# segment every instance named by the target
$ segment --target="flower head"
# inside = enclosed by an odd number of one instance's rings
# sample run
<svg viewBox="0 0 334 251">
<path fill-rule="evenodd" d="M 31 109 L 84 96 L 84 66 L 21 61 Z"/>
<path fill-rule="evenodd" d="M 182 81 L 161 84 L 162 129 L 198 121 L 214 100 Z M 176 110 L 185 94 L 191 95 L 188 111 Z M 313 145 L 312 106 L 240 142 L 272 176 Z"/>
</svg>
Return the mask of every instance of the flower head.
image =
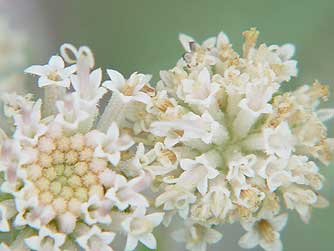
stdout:
<svg viewBox="0 0 334 251">
<path fill-rule="evenodd" d="M 94 250 L 96 246 L 112 251 L 113 240 L 122 233 L 127 235 L 125 250 L 134 250 L 139 242 L 152 249 L 158 245 L 152 231 L 162 223 L 167 226 L 179 215 L 185 228 L 173 235 L 177 240 L 185 242 L 188 250 L 206 251 L 207 245 L 218 242 L 222 236 L 216 228 L 223 224 L 239 222 L 247 232 L 239 241 L 240 247 L 251 248 L 259 245 L 266 250 L 282 251 L 280 232 L 287 222 L 287 209 L 295 210 L 304 222 L 308 222 L 313 208 L 325 207 L 329 203 L 319 194 L 325 178 L 319 173 L 320 162 L 327 165 L 333 160 L 333 139 L 327 137 L 327 130 L 323 122 L 334 117 L 334 109 L 318 109 L 320 101 L 328 99 L 328 88 L 317 81 L 310 87 L 304 86 L 290 92 L 280 92 L 281 84 L 297 75 L 296 61 L 291 59 L 295 48 L 291 45 L 256 45 L 259 32 L 253 28 L 243 33 L 244 41 L 242 55 L 234 51 L 226 35 L 222 32 L 200 45 L 192 38 L 182 34 L 180 40 L 186 52 L 171 70 L 161 72 L 161 79 L 154 89 L 150 84 L 151 75 L 134 73 L 127 79 L 116 70 L 108 70 L 109 80 L 103 82 L 101 69 L 93 69 L 95 61 L 92 52 L 85 46 L 76 49 L 73 45 L 65 44 L 61 47 L 61 56 L 53 56 L 47 65 L 30 67 L 26 71 L 40 76 L 38 83 L 45 92 L 44 98 L 35 100 L 32 95 L 20 96 L 13 94 L 3 94 L 5 114 L 14 127 L 13 133 L 0 132 L 0 231 L 14 231 L 19 228 L 23 230 L 18 241 L 9 245 L 3 243 L 1 247 L 24 250 L 75 250 L 79 249 Z M 108 91 L 112 91 L 111 97 L 103 107 L 101 100 Z"/>
<path fill-rule="evenodd" d="M 47 65 L 28 67 L 26 72 L 39 75 L 38 86 L 45 91 L 44 99 L 33 100 L 32 95 L 20 96 L 13 94 L 4 94 L 3 99 L 6 117 L 16 126 L 12 137 L 0 130 L 0 170 L 1 174 L 0 187 L 0 231 L 4 232 L 15 231 L 19 228 L 29 232 L 19 244 L 21 250 L 75 250 L 79 247 L 88 250 L 112 250 L 111 245 L 114 238 L 120 232 L 119 228 L 112 229 L 108 226 L 112 223 L 133 217 L 140 222 L 148 222 L 151 227 L 145 232 L 150 240 L 155 240 L 152 234 L 153 227 L 159 225 L 162 219 L 162 214 L 158 213 L 159 219 L 152 218 L 153 223 L 150 223 L 151 215 L 137 214 L 137 210 L 145 210 L 149 205 L 147 199 L 142 193 L 149 187 L 151 180 L 150 175 L 142 171 L 131 176 L 127 176 L 125 170 L 129 169 L 126 164 L 136 158 L 137 145 L 132 128 L 133 124 L 112 116 L 121 104 L 114 102 L 119 93 L 113 92 L 110 103 L 102 114 L 99 110 L 99 104 L 107 89 L 101 86 L 103 72 L 99 69 L 93 70 L 94 58 L 88 47 L 82 47 L 77 50 L 74 46 L 66 44 L 61 47 L 61 56 L 53 56 Z M 131 83 L 142 85 L 136 92 L 127 93 L 129 106 L 144 101 L 138 98 L 137 91 L 150 100 L 150 96 L 140 91 L 148 85 L 149 78 L 134 74 Z M 137 238 L 145 243 L 145 236 L 139 235 L 130 227 L 129 238 Z M 146 244 L 154 249 L 154 243 L 147 239 Z M 3 243 L 2 246 L 16 250 L 14 246 Z M 141 112 L 145 112 L 147 107 L 143 106 Z"/>
<path fill-rule="evenodd" d="M 188 234 L 177 234 L 179 240 L 186 242 L 186 248 L 190 250 L 205 250 L 207 242 L 214 242 L 207 236 L 208 232 L 215 232 L 214 227 L 228 223 L 240 222 L 249 233 L 243 236 L 239 244 L 247 249 L 259 245 L 266 250 L 282 250 L 282 244 L 278 234 L 287 221 L 286 209 L 295 209 L 306 223 L 309 219 L 312 207 L 326 207 L 325 201 L 317 192 L 322 186 L 324 179 L 313 159 L 317 159 L 326 164 L 332 160 L 333 148 L 327 136 L 327 129 L 322 122 L 333 117 L 333 109 L 316 111 L 321 99 L 326 100 L 329 92 L 326 87 L 317 82 L 311 87 L 305 86 L 291 92 L 281 92 L 280 88 L 283 82 L 288 81 L 297 74 L 296 61 L 292 59 L 294 48 L 291 44 L 281 45 L 256 45 L 259 32 L 253 28 L 243 33 L 244 41 L 242 55 L 234 51 L 226 35 L 222 32 L 216 37 L 208 39 L 201 46 L 192 38 L 182 34 L 179 39 L 186 51 L 184 55 L 171 70 L 161 72 L 161 80 L 157 87 L 157 96 L 161 97 L 165 93 L 174 102 L 168 102 L 167 109 L 176 109 L 175 114 L 168 113 L 166 108 L 150 125 L 149 130 L 169 151 L 178 152 L 178 165 L 168 172 L 155 174 L 154 181 L 160 192 L 156 198 L 156 205 L 169 213 L 165 216 L 169 224 L 174 215 L 179 214 L 183 219 L 193 223 L 187 229 Z"/>
</svg>

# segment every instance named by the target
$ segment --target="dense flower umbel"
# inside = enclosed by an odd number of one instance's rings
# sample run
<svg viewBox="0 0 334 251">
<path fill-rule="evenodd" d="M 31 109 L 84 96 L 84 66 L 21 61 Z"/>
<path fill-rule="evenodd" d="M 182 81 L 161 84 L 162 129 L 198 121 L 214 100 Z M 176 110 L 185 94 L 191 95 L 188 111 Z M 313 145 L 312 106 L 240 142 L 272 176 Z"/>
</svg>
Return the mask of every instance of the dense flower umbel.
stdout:
<svg viewBox="0 0 334 251">
<path fill-rule="evenodd" d="M 133 250 L 139 241 L 151 248 L 156 248 L 156 241 L 152 233 L 153 229 L 159 225 L 163 218 L 163 213 L 155 212 L 148 208 L 149 202 L 142 193 L 150 184 L 151 176 L 143 171 L 127 174 L 128 168 L 136 157 L 137 147 L 136 141 L 132 128 L 136 122 L 120 118 L 121 114 L 116 114 L 120 106 L 133 105 L 140 111 L 145 112 L 146 101 L 150 101 L 149 90 L 150 75 L 137 74 L 126 83 L 141 86 L 135 90 L 142 98 L 135 98 L 123 102 L 117 92 L 113 93 L 110 103 L 100 117 L 99 104 L 100 100 L 115 83 L 106 82 L 102 88 L 102 71 L 98 69 L 91 71 L 94 65 L 94 57 L 87 47 L 76 48 L 66 43 L 61 49 L 62 57 L 53 55 L 47 65 L 30 67 L 25 71 L 39 76 L 38 86 L 45 90 L 43 106 L 41 99 L 33 100 L 33 95 L 21 96 L 14 94 L 3 94 L 5 115 L 13 122 L 14 130 L 11 138 L 1 129 L 0 138 L 1 145 L 0 152 L 1 189 L 0 194 L 0 232 L 12 231 L 17 240 L 12 243 L 2 243 L 0 250 L 78 250 L 79 247 L 85 250 L 112 250 L 111 244 L 116 234 L 123 233 L 128 235 L 126 250 Z M 127 92 L 123 94 L 130 98 L 133 93 Z M 66 67 L 65 62 L 72 64 Z"/>
<path fill-rule="evenodd" d="M 155 102 L 159 104 L 160 110 L 150 112 L 159 113 L 158 120 L 151 123 L 149 129 L 151 133 L 160 138 L 164 145 L 164 149 L 175 156 L 171 161 L 163 163 L 160 172 L 155 172 L 155 183 L 160 192 L 155 202 L 156 206 L 166 211 L 165 224 L 169 223 L 175 214 L 179 214 L 187 223 L 186 231 L 190 234 L 176 234 L 178 240 L 185 241 L 189 250 L 205 251 L 207 243 L 216 243 L 219 239 L 214 227 L 221 224 L 239 222 L 248 232 L 240 241 L 240 245 L 245 248 L 252 248 L 259 245 L 266 250 L 277 251 L 282 249 L 279 233 L 286 223 L 287 219 L 286 209 L 295 209 L 304 222 L 308 222 L 313 207 L 326 207 L 327 201 L 317 193 L 322 187 L 324 177 L 320 174 L 316 163 L 328 164 L 331 160 L 334 140 L 327 138 L 327 131 L 323 122 L 333 117 L 334 109 L 316 109 L 320 100 L 327 100 L 328 92 L 327 87 L 316 81 L 312 86 L 302 86 L 295 91 L 282 93 L 280 89 L 281 84 L 297 75 L 296 61 L 291 59 L 294 53 L 294 47 L 290 44 L 279 46 L 262 44 L 256 48 L 258 31 L 252 29 L 243 33 L 244 38 L 243 55 L 239 56 L 232 48 L 227 36 L 223 33 L 207 40 L 201 46 L 192 38 L 182 34 L 180 40 L 186 52 L 173 69 L 161 72 L 161 80 L 158 84 Z M 213 234 L 214 238 L 204 237 Z"/>
<path fill-rule="evenodd" d="M 92 70 L 95 61 L 88 47 L 76 48 L 68 44 L 61 46 L 61 56 L 52 56 L 47 65 L 29 67 L 26 72 L 39 76 L 38 86 L 44 89 L 44 101 L 34 100 L 32 95 L 20 96 L 13 94 L 3 94 L 5 115 L 12 121 L 12 137 L 0 130 L 0 169 L 1 173 L 0 214 L 0 232 L 13 231 L 16 241 L 1 244 L 2 250 L 111 250 L 113 239 L 123 234 L 127 237 L 125 250 L 134 250 L 139 242 L 152 249 L 156 248 L 156 240 L 152 232 L 162 221 L 167 227 L 178 214 L 185 226 L 173 235 L 177 240 L 185 242 L 188 250 L 205 251 L 208 244 L 217 243 L 223 235 L 215 228 L 220 224 L 239 222 L 247 232 L 240 240 L 239 245 L 248 249 L 259 245 L 266 250 L 280 251 L 282 247 L 279 233 L 287 222 L 287 209 L 296 210 L 304 222 L 308 222 L 313 207 L 326 207 L 327 201 L 319 195 L 324 178 L 319 172 L 318 163 L 329 164 L 333 153 L 333 139 L 327 138 L 327 130 L 323 123 L 334 116 L 334 109 L 317 109 L 320 100 L 327 100 L 328 88 L 317 81 L 311 86 L 304 86 L 292 92 L 281 93 L 280 85 L 297 74 L 296 61 L 291 59 L 295 48 L 289 44 L 256 47 L 258 32 L 253 29 L 244 33 L 243 56 L 237 55 L 224 32 L 200 45 L 187 35 L 181 35 L 180 40 L 186 52 L 173 69 L 161 72 L 161 80 L 154 89 L 149 83 L 151 76 L 134 72 L 128 79 L 115 70 L 107 70 L 109 80 L 102 82 L 102 70 Z M 113 93 L 105 108 L 99 106 L 101 98 L 107 95 L 108 90 Z"/>
</svg>

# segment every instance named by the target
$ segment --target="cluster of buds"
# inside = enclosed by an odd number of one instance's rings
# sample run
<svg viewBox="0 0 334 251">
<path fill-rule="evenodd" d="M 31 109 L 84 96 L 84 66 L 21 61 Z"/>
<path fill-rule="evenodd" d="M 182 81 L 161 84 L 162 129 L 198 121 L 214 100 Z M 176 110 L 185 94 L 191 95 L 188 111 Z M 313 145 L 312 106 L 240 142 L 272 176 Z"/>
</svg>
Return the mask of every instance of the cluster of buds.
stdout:
<svg viewBox="0 0 334 251">
<path fill-rule="evenodd" d="M 14 239 L 0 245 L 0 250 L 45 250 L 62 251 L 90 250 L 109 251 L 122 236 L 126 236 L 125 251 L 135 250 L 139 242 L 154 250 L 157 245 L 153 230 L 162 223 L 167 227 L 175 221 L 182 221 L 183 228 L 171 234 L 176 240 L 185 242 L 187 250 L 205 251 L 208 244 L 217 243 L 222 237 L 216 226 L 239 222 L 247 232 L 238 242 L 242 248 L 252 248 L 259 245 L 266 250 L 280 251 L 282 247 L 279 233 L 287 223 L 287 209 L 295 210 L 304 222 L 308 222 L 313 207 L 325 207 L 328 203 L 318 192 L 322 187 L 324 178 L 319 172 L 318 164 L 328 165 L 331 161 L 334 145 L 334 140 L 327 137 L 327 130 L 323 122 L 334 117 L 334 109 L 317 109 L 320 100 L 327 100 L 328 88 L 317 81 L 311 86 L 303 86 L 292 92 L 281 93 L 280 85 L 297 75 L 297 62 L 291 59 L 295 48 L 290 44 L 280 46 L 263 44 L 257 47 L 258 30 L 252 29 L 243 33 L 245 39 L 242 56 L 234 51 L 226 35 L 222 32 L 200 45 L 192 38 L 182 34 L 180 40 L 186 52 L 173 69 L 160 72 L 161 79 L 154 88 L 150 84 L 151 76 L 135 72 L 128 79 L 116 70 L 107 69 L 108 79 L 102 82 L 102 69 L 94 69 L 94 56 L 88 47 L 75 48 L 72 44 L 64 44 L 60 49 L 60 55 L 52 56 L 47 65 L 33 65 L 24 72 L 38 76 L 38 86 L 44 90 L 42 99 L 34 99 L 33 95 L 19 96 L 14 93 L 1 95 L 10 131 L 0 130 L 0 232 L 9 232 Z"/>
</svg>

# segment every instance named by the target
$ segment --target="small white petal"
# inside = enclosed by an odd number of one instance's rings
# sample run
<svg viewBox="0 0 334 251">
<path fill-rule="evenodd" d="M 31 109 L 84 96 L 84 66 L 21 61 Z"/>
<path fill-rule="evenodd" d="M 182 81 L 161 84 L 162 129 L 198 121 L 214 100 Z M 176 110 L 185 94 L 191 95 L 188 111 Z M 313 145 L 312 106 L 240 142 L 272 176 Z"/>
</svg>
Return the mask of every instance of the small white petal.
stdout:
<svg viewBox="0 0 334 251">
<path fill-rule="evenodd" d="M 131 235 L 128 235 L 126 244 L 125 251 L 131 251 L 133 250 L 137 247 L 138 241 L 139 240 Z"/>
<path fill-rule="evenodd" d="M 156 239 L 155 238 L 152 233 L 149 233 L 149 234 L 141 236 L 140 239 L 141 242 L 147 247 L 151 249 L 156 249 L 157 243 Z"/>
<path fill-rule="evenodd" d="M 110 69 L 106 71 L 107 72 L 111 81 L 109 84 L 109 82 L 105 82 L 105 84 L 103 84 L 103 86 L 109 89 L 114 90 L 112 89 L 117 88 L 124 85 L 125 81 L 125 79 L 123 75 L 117 71 Z"/>
<path fill-rule="evenodd" d="M 253 231 L 249 232 L 246 233 L 246 234 L 242 236 L 238 243 L 242 248 L 249 249 L 256 247 L 259 243 L 259 236 L 257 232 Z"/>
<path fill-rule="evenodd" d="M 52 56 L 49 61 L 48 64 L 56 69 L 63 69 L 65 65 L 64 66 L 64 62 L 63 59 L 59 56 Z"/>
</svg>

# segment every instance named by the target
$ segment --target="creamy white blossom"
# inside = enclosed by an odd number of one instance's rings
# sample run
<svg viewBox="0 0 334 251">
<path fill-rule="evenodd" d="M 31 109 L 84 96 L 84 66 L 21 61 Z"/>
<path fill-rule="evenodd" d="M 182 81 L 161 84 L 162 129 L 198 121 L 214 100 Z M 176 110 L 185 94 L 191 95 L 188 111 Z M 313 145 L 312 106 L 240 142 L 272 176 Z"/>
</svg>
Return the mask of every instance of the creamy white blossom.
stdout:
<svg viewBox="0 0 334 251">
<path fill-rule="evenodd" d="M 205 251 L 207 248 L 207 244 L 213 244 L 217 242 L 222 238 L 222 234 L 215 230 L 208 227 L 204 225 L 196 224 L 191 224 L 187 225 L 185 229 L 182 229 L 174 232 L 173 235 L 174 239 L 180 242 L 185 242 L 187 243 L 186 247 L 188 250 L 201 251 Z"/>
<path fill-rule="evenodd" d="M 27 246 L 33 250 L 44 250 L 61 251 L 60 247 L 62 246 L 65 241 L 65 235 L 60 233 L 53 232 L 53 231 L 47 228 L 44 227 L 40 229 L 38 236 L 33 236 L 25 239 L 25 242 Z"/>
<path fill-rule="evenodd" d="M 304 222 L 308 222 L 313 208 L 327 207 L 328 203 L 319 193 L 326 178 L 319 172 L 322 164 L 328 165 L 334 158 L 333 138 L 328 138 L 324 122 L 334 117 L 333 109 L 318 109 L 320 102 L 328 99 L 329 88 L 315 80 L 312 86 L 303 86 L 294 91 L 281 92 L 281 85 L 297 75 L 297 62 L 292 59 L 294 48 L 291 44 L 277 45 L 256 44 L 259 32 L 253 28 L 245 32 L 241 55 L 234 51 L 228 37 L 222 32 L 200 44 L 187 35 L 181 34 L 179 38 L 186 52 L 171 70 L 162 71 L 155 89 L 150 83 L 151 75 L 134 73 L 127 79 L 116 70 L 107 70 L 109 80 L 103 81 L 102 69 L 93 69 L 95 62 L 92 52 L 85 46 L 78 48 L 66 43 L 61 47 L 60 56 L 53 56 L 47 65 L 29 67 L 26 71 L 39 76 L 38 84 L 45 92 L 43 100 L 30 95 L 20 96 L 14 93 L 2 95 L 5 114 L 14 131 L 0 130 L 0 231 L 23 230 L 17 242 L 0 244 L 4 250 L 110 250 L 120 235 L 126 235 L 125 250 L 134 250 L 140 242 L 152 250 L 158 246 L 153 231 L 162 223 L 166 226 L 172 225 L 178 216 L 183 229 L 174 234 L 177 240 L 184 242 L 188 250 L 205 251 L 208 245 L 219 241 L 223 235 L 217 230 L 223 224 L 241 223 L 247 233 L 238 241 L 241 247 L 252 248 L 258 245 L 267 250 L 282 251 L 282 244 L 279 233 L 287 223 L 287 210 L 295 210 Z"/>
<path fill-rule="evenodd" d="M 52 56 L 49 61 L 47 65 L 39 66 L 41 65 L 35 65 L 31 66 L 24 71 L 28 73 L 40 76 L 39 77 L 38 83 L 39 87 L 41 87 L 52 85 L 59 86 L 68 88 L 70 85 L 70 77 L 76 70 L 76 65 L 73 65 L 65 68 L 65 64 L 63 60 L 60 56 Z"/>
<path fill-rule="evenodd" d="M 93 69 L 95 60 L 88 46 L 77 49 L 72 45 L 66 44 L 61 47 L 61 56 L 52 56 L 47 65 L 28 67 L 26 72 L 39 75 L 38 86 L 45 91 L 44 99 L 35 100 L 31 94 L 20 96 L 16 94 L 4 94 L 2 99 L 7 120 L 13 124 L 13 133 L 0 130 L 0 232 L 14 232 L 18 230 L 29 233 L 22 241 L 15 243 L 3 243 L 1 248 L 12 250 L 76 250 L 80 247 L 85 250 L 112 250 L 111 241 L 124 230 L 117 226 L 111 229 L 112 223 L 136 216 L 136 220 L 147 221 L 150 215 L 137 215 L 138 207 L 145 211 L 149 204 L 143 192 L 151 186 L 152 175 L 142 170 L 136 174 L 127 175 L 123 170 L 128 169 L 126 163 L 132 163 L 141 147 L 133 132 L 133 123 L 118 120 L 109 115 L 118 111 L 118 103 L 111 100 L 106 110 L 101 115 L 99 109 L 101 99 L 108 90 L 102 86 L 102 69 Z M 134 74 L 131 83 L 141 85 L 139 92 L 144 89 L 147 93 L 150 77 Z M 127 93 L 126 97 L 138 102 L 138 92 Z M 162 220 L 163 213 L 156 213 L 160 218 L 152 223 L 155 228 Z M 136 232 L 128 230 L 129 238 L 137 238 Z M 148 143 L 148 150 L 154 150 L 155 141 Z M 140 107 L 140 113 L 146 113 L 146 104 Z M 150 102 L 152 96 L 142 93 Z M 151 232 L 147 233 L 149 238 L 155 240 Z M 138 240 L 145 242 L 145 237 L 140 236 Z M 153 242 L 146 242 L 148 246 L 154 247 Z M 113 96 L 118 93 L 114 89 Z"/>
<path fill-rule="evenodd" d="M 150 99 L 149 95 L 144 92 L 143 90 L 150 80 L 152 76 L 137 73 L 133 73 L 127 81 L 122 74 L 114 70 L 107 70 L 110 80 L 103 83 L 104 87 L 115 92 L 115 93 L 119 94 L 123 102 L 127 103 L 131 101 L 138 101 L 144 103 L 149 103 Z"/>
<path fill-rule="evenodd" d="M 155 238 L 152 233 L 153 229 L 161 223 L 163 219 L 163 213 L 158 213 L 146 214 L 145 209 L 139 207 L 132 215 L 128 217 L 122 222 L 122 226 L 124 230 L 128 233 L 127 241 L 125 250 L 128 251 L 134 250 L 139 242 L 143 243 L 146 246 L 151 249 L 156 249 L 157 243 Z"/>
<path fill-rule="evenodd" d="M 239 245 L 244 248 L 249 249 L 253 248 L 259 244 L 264 250 L 271 251 L 282 251 L 282 243 L 280 239 L 280 235 L 279 233 L 285 226 L 287 222 L 287 214 L 282 214 L 277 216 L 264 216 L 263 218 L 255 219 L 248 221 L 241 222 L 242 226 L 248 232 L 243 236 L 242 236 L 239 242 Z"/>
<path fill-rule="evenodd" d="M 166 225 L 173 223 L 172 219 L 178 214 L 186 222 L 191 222 L 186 228 L 186 233 L 177 232 L 176 237 L 185 243 L 188 250 L 205 250 L 207 243 L 216 242 L 207 237 L 207 232 L 216 233 L 215 227 L 223 224 L 240 222 L 249 233 L 242 238 L 239 244 L 247 249 L 259 245 L 266 250 L 282 250 L 282 245 L 278 233 L 287 222 L 286 209 L 296 210 L 305 222 L 309 220 L 312 208 L 326 206 L 326 200 L 317 193 L 323 186 L 324 179 L 314 159 L 329 165 L 333 155 L 332 139 L 327 139 L 327 130 L 323 122 L 333 118 L 333 110 L 317 109 L 321 99 L 327 100 L 328 88 L 316 81 L 311 87 L 303 86 L 292 92 L 281 92 L 281 85 L 297 75 L 297 62 L 292 57 L 295 50 L 293 45 L 256 45 L 259 32 L 254 28 L 242 33 L 245 39 L 241 56 L 234 51 L 228 37 L 222 32 L 216 37 L 210 38 L 201 45 L 192 38 L 182 33 L 179 38 L 186 52 L 172 69 L 161 72 L 161 79 L 157 86 L 157 96 L 164 100 L 164 110 L 152 109 L 156 103 L 152 103 L 149 112 L 153 115 L 160 114 L 150 124 L 149 131 L 171 151 L 177 152 L 178 165 L 167 172 L 151 172 L 158 195 L 154 205 L 166 211 Z M 169 163 L 161 163 L 168 170 Z"/>
<path fill-rule="evenodd" d="M 115 234 L 111 232 L 101 231 L 101 230 L 98 226 L 94 225 L 86 234 L 80 236 L 76 241 L 84 250 L 91 251 L 99 250 L 101 251 L 105 250 L 106 251 L 113 251 L 109 244 L 114 240 Z"/>
</svg>

